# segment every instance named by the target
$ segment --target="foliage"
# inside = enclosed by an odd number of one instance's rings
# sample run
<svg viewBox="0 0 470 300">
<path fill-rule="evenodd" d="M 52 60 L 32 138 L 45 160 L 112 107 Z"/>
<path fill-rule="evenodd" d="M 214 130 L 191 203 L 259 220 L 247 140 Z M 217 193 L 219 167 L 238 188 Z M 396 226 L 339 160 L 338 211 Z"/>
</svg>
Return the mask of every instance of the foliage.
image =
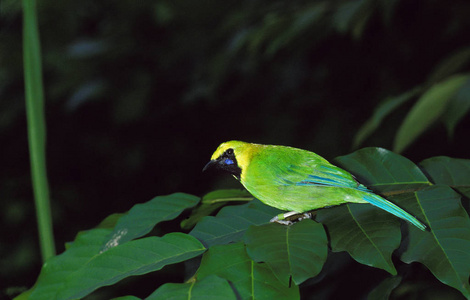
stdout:
<svg viewBox="0 0 470 300">
<path fill-rule="evenodd" d="M 214 147 L 224 140 L 234 139 L 271 144 L 289 145 L 314 151 L 329 159 L 347 152 L 351 147 L 376 146 L 397 150 L 396 139 L 407 157 L 415 161 L 439 155 L 468 158 L 469 98 L 468 82 L 461 84 L 470 71 L 468 33 L 470 29 L 470 2 L 460 0 L 414 1 L 392 0 L 329 0 L 190 1 L 172 0 L 144 1 L 38 0 L 37 17 L 41 45 L 47 127 L 47 173 L 51 188 L 51 207 L 57 251 L 62 253 L 79 230 L 92 227 L 109 214 L 129 210 L 131 205 L 157 194 L 163 195 L 179 191 L 200 195 L 221 187 L 240 188 L 234 180 L 200 175 L 200 171 Z M 0 181 L 0 274 L 4 288 L 0 289 L 0 298 L 12 296 L 32 285 L 40 270 L 41 258 L 34 215 L 26 121 L 24 71 L 32 71 L 31 65 L 23 61 L 23 30 L 34 29 L 23 24 L 22 1 L 2 0 L 0 6 L 0 142 L 2 147 Z M 388 247 L 374 249 L 375 234 L 366 248 L 376 254 L 373 268 L 368 267 L 367 255 L 353 249 L 348 252 L 361 264 L 355 264 L 343 250 L 347 245 L 329 224 L 329 244 L 339 252 L 330 252 L 321 274 L 301 284 L 300 293 L 322 295 L 333 289 L 362 295 L 391 271 L 403 275 L 402 280 L 389 280 L 377 288 L 378 294 L 393 290 L 396 296 L 416 289 L 434 294 L 445 285 L 430 280 L 421 263 L 410 264 L 413 272 L 403 273 L 398 253 L 407 240 L 395 251 L 398 236 L 388 239 Z M 232 216 L 246 210 L 242 204 L 238 210 L 223 209 L 220 217 L 202 218 L 250 197 L 246 195 L 236 195 L 230 200 L 213 203 L 209 196 L 206 203 L 184 211 L 173 221 L 162 215 L 137 228 L 120 242 L 128 243 L 142 230 L 152 228 L 151 235 L 163 236 L 171 232 L 195 230 L 215 245 L 233 240 L 244 241 L 244 226 L 251 223 L 260 225 L 277 212 L 253 202 L 245 217 Z M 112 290 L 116 294 L 135 280 L 141 283 L 140 296 L 152 294 L 144 288 L 168 282 L 184 282 L 183 264 L 175 264 L 145 276 L 129 277 L 109 289 L 98 289 L 92 296 Z M 437 177 L 468 198 L 467 177 L 455 178 L 447 171 L 461 168 L 461 161 L 439 156 L 421 164 L 428 181 Z M 196 258 L 185 263 L 189 274 L 199 265 Z M 107 228 L 123 215 L 115 214 L 100 226 Z M 217 225 L 221 235 L 208 236 L 206 228 Z M 357 213 L 357 207 L 347 206 L 351 212 L 347 220 Z M 241 223 L 224 226 L 233 217 Z M 41 132 L 42 125 L 37 123 L 30 128 Z M 190 290 L 204 290 L 204 285 L 194 285 Z M 391 222 L 399 222 L 393 217 L 382 215 Z M 43 107 L 32 111 L 39 117 Z M 31 150 L 43 154 L 38 146 Z M 423 184 L 414 182 L 409 189 Z"/>
<path fill-rule="evenodd" d="M 317 211 L 316 220 L 304 220 L 287 227 L 267 221 L 280 211 L 263 204 L 256 199 L 244 204 L 224 206 L 215 216 L 206 216 L 199 220 L 189 234 L 178 232 L 167 233 L 160 237 L 148 234 L 152 227 L 166 220 L 175 220 L 186 209 L 203 213 L 211 214 L 212 210 L 199 210 L 195 206 L 201 199 L 181 193 L 157 197 L 146 203 L 137 205 L 124 215 L 114 216 L 96 228 L 80 233 L 66 251 L 46 262 L 35 286 L 19 299 L 74 299 L 86 296 L 101 287 L 112 285 L 127 277 L 146 274 L 154 271 L 165 272 L 165 266 L 185 261 L 196 265 L 183 282 L 170 282 L 155 287 L 148 299 L 197 299 L 205 297 L 235 299 L 299 299 L 305 287 L 321 283 L 324 272 L 341 272 L 326 263 L 328 254 L 345 251 L 360 264 L 387 271 L 392 277 L 384 278 L 368 296 L 373 300 L 383 293 L 389 294 L 407 284 L 407 273 L 416 266 L 415 262 L 423 265 L 441 282 L 457 290 L 466 298 L 470 298 L 470 219 L 461 202 L 467 202 L 470 185 L 470 160 L 439 157 L 428 159 L 416 165 L 404 157 L 380 148 L 366 148 L 337 159 L 338 163 L 349 170 L 375 191 L 384 195 L 428 225 L 429 230 L 424 232 L 406 223 L 400 228 L 400 220 L 370 205 L 362 204 L 349 204 Z M 214 203 L 226 203 L 245 194 L 235 190 L 218 190 L 204 199 L 218 199 Z M 334 290 L 326 290 L 330 295 L 334 295 Z M 202 255 L 202 259 L 191 259 Z M 208 205 L 207 201 L 198 206 Z"/>
</svg>

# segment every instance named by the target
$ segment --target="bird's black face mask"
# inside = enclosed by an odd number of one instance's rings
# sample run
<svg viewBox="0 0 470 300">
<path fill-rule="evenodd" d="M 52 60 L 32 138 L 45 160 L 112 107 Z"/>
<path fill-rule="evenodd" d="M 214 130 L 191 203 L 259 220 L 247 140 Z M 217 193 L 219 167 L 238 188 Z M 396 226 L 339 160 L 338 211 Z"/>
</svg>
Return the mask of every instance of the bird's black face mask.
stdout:
<svg viewBox="0 0 470 300">
<path fill-rule="evenodd" d="M 213 168 L 225 171 L 233 175 L 239 180 L 240 180 L 241 173 L 241 169 L 238 165 L 233 149 L 229 148 L 231 149 L 228 149 L 221 155 L 216 159 L 208 162 L 203 169 L 203 172 L 207 170 L 208 169 Z"/>
</svg>

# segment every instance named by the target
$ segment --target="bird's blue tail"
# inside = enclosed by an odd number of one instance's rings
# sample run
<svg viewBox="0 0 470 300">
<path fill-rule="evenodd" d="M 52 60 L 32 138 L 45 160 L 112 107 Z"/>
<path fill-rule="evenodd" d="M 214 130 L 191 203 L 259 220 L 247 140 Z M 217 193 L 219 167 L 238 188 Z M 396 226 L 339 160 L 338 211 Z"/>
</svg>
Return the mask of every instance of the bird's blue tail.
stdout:
<svg viewBox="0 0 470 300">
<path fill-rule="evenodd" d="M 415 218 L 415 217 L 411 215 L 396 205 L 389 201 L 377 195 L 371 193 L 364 196 L 363 199 L 371 204 L 388 212 L 400 218 L 409 222 L 417 227 L 421 230 L 426 231 L 426 226 Z"/>
</svg>

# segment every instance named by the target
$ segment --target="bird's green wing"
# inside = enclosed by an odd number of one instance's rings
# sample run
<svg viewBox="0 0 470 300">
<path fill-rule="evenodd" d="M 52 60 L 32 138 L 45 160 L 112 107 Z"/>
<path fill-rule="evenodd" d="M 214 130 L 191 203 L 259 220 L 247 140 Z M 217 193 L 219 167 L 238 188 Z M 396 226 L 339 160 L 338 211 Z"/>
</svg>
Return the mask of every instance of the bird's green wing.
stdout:
<svg viewBox="0 0 470 300">
<path fill-rule="evenodd" d="M 311 185 L 320 186 L 330 186 L 347 188 L 351 188 L 363 191 L 369 191 L 366 187 L 358 183 L 353 176 L 348 172 L 331 164 L 327 161 L 311 152 L 307 152 L 308 155 L 286 159 L 284 164 L 280 164 L 277 169 L 276 176 L 276 180 L 279 184 L 288 185 L 307 186 Z"/>
</svg>

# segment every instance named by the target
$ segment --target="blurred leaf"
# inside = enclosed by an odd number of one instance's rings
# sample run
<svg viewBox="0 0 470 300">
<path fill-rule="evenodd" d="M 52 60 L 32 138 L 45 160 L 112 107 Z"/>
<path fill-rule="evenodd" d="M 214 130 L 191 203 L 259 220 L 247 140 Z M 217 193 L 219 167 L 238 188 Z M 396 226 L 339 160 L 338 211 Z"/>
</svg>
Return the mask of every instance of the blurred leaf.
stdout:
<svg viewBox="0 0 470 300">
<path fill-rule="evenodd" d="M 401 260 L 406 263 L 419 262 L 423 264 L 442 282 L 459 290 L 466 298 L 470 298 L 470 287 L 469 283 L 470 269 L 470 219 L 466 212 L 461 205 L 460 196 L 447 186 L 433 186 L 415 193 L 415 197 L 422 211 L 421 215 L 425 218 L 426 222 L 429 226 L 430 232 L 424 232 L 414 228 L 410 227 L 408 239 L 409 243 L 407 248 L 401 256 Z"/>
<path fill-rule="evenodd" d="M 451 99 L 447 107 L 442 116 L 442 120 L 446 126 L 448 133 L 452 138 L 455 127 L 462 118 L 469 112 L 470 106 L 470 80 L 467 80 L 460 88 L 457 92 Z"/>
<path fill-rule="evenodd" d="M 103 251 L 142 236 L 150 232 L 155 225 L 161 222 L 173 219 L 180 215 L 185 209 L 195 206 L 200 200 L 198 197 L 192 195 L 181 193 L 176 193 L 166 196 L 158 196 L 145 203 L 135 205 L 130 209 L 128 213 L 119 219 L 113 231 L 103 245 Z"/>
<path fill-rule="evenodd" d="M 211 192 L 203 196 L 202 200 L 200 205 L 193 209 L 189 218 L 181 222 L 181 227 L 186 230 L 191 228 L 195 226 L 202 218 L 209 215 L 216 210 L 228 202 L 233 201 L 250 201 L 254 199 L 252 195 L 245 190 L 233 189 L 223 189 Z"/>
<path fill-rule="evenodd" d="M 469 64 L 470 60 L 470 47 L 466 47 L 461 49 L 460 49 L 450 55 L 446 57 L 436 66 L 434 70 L 429 77 L 427 81 L 427 85 L 431 85 L 443 80 L 448 77 L 454 74 L 463 70 Z"/>
<path fill-rule="evenodd" d="M 322 225 L 311 220 L 307 219 L 289 226 L 273 223 L 261 226 L 252 226 L 245 232 L 244 239 L 248 255 L 256 262 L 264 262 L 270 266 L 276 276 L 284 285 L 288 286 L 291 276 L 295 283 L 299 285 L 306 280 L 317 275 L 321 270 L 326 260 L 328 251 L 326 234 Z"/>
<path fill-rule="evenodd" d="M 208 247 L 219 244 L 226 244 L 232 242 L 236 242 L 241 240 L 245 231 L 252 225 L 259 225 L 268 223 L 271 218 L 281 212 L 281 211 L 263 204 L 258 200 L 254 200 L 251 202 L 243 205 L 223 207 L 216 217 L 208 216 L 203 218 L 189 234 L 199 239 Z"/>
<path fill-rule="evenodd" d="M 318 2 L 320 3 L 313 3 L 309 5 L 298 11 L 294 17 L 292 22 L 288 25 L 283 28 L 279 34 L 273 37 L 266 50 L 266 54 L 271 57 L 277 53 L 281 49 L 287 46 L 291 45 L 294 39 L 302 38 L 306 31 L 312 27 L 317 22 L 321 20 L 327 10 L 326 3 Z"/>
<path fill-rule="evenodd" d="M 365 148 L 345 156 L 336 157 L 336 160 L 340 166 L 349 171 L 360 179 L 359 181 L 369 188 L 386 196 L 396 194 L 413 192 L 431 185 L 431 183 L 417 166 L 412 162 L 404 157 L 382 148 Z"/>
<path fill-rule="evenodd" d="M 375 132 L 385 118 L 403 104 L 412 99 L 419 93 L 421 89 L 417 87 L 398 96 L 392 97 L 387 98 L 376 107 L 373 114 L 371 118 L 364 123 L 358 131 L 354 138 L 353 144 L 353 148 L 357 148 L 374 132 Z"/>
<path fill-rule="evenodd" d="M 384 279 L 377 287 L 376 287 L 370 292 L 367 298 L 369 300 L 388 300 L 393 290 L 400 284 L 402 280 L 402 276 L 395 276 Z"/>
<path fill-rule="evenodd" d="M 334 13 L 333 19 L 334 24 L 338 32 L 343 33 L 350 32 L 354 39 L 358 39 L 361 37 L 365 27 L 367 23 L 374 11 L 375 5 L 375 1 L 367 0 L 361 0 L 357 1 L 350 1 L 341 3 Z"/>
<path fill-rule="evenodd" d="M 394 151 L 399 153 L 406 149 L 410 144 L 436 121 L 443 113 L 449 102 L 459 89 L 469 80 L 470 76 L 467 74 L 458 74 L 460 75 L 455 75 L 444 81 L 434 85 L 421 96 L 405 118 L 398 131 L 395 137 L 394 146 Z"/>
<path fill-rule="evenodd" d="M 200 242 L 188 235 L 181 233 L 171 233 L 161 237 L 150 237 L 128 242 L 103 252 L 100 248 L 110 231 L 105 229 L 94 229 L 80 234 L 70 248 L 62 254 L 52 258 L 45 263 L 30 299 L 46 299 L 50 300 L 57 299 L 76 299 L 86 296 L 98 288 L 104 286 L 111 285 L 127 277 L 144 274 L 158 270 L 167 265 L 183 261 L 200 255 L 205 249 Z"/>
<path fill-rule="evenodd" d="M 433 183 L 447 185 L 455 189 L 468 198 L 470 198 L 470 160 L 466 159 L 459 159 L 441 156 L 428 159 L 421 162 L 420 165 L 424 170 Z"/>
<path fill-rule="evenodd" d="M 218 299 L 236 299 L 236 295 L 226 280 L 221 278 L 216 275 L 210 275 L 200 280 L 181 284 L 167 283 L 158 288 L 155 292 L 145 299 L 148 300 L 160 300 L 158 299 L 167 300 L 171 299 L 174 300 L 195 300 L 199 299 L 203 300 Z"/>
<path fill-rule="evenodd" d="M 217 245 L 210 248 L 203 256 L 200 267 L 197 273 L 197 278 L 201 279 L 212 274 L 215 274 L 230 281 L 236 289 L 239 294 L 241 299 L 264 299 L 268 300 L 275 299 L 300 299 L 298 286 L 294 284 L 290 287 L 288 287 L 279 281 L 266 264 L 257 263 L 250 259 L 246 252 L 243 243 L 236 243 L 225 245 Z"/>
<path fill-rule="evenodd" d="M 332 251 L 337 252 L 346 251 L 357 261 L 362 264 L 378 268 L 385 270 L 393 275 L 397 274 L 396 270 L 391 259 L 392 252 L 400 246 L 401 234 L 398 218 L 376 207 L 366 204 L 348 204 L 341 206 L 332 208 L 322 209 L 317 213 L 316 220 L 324 224 L 328 230 Z"/>
</svg>

